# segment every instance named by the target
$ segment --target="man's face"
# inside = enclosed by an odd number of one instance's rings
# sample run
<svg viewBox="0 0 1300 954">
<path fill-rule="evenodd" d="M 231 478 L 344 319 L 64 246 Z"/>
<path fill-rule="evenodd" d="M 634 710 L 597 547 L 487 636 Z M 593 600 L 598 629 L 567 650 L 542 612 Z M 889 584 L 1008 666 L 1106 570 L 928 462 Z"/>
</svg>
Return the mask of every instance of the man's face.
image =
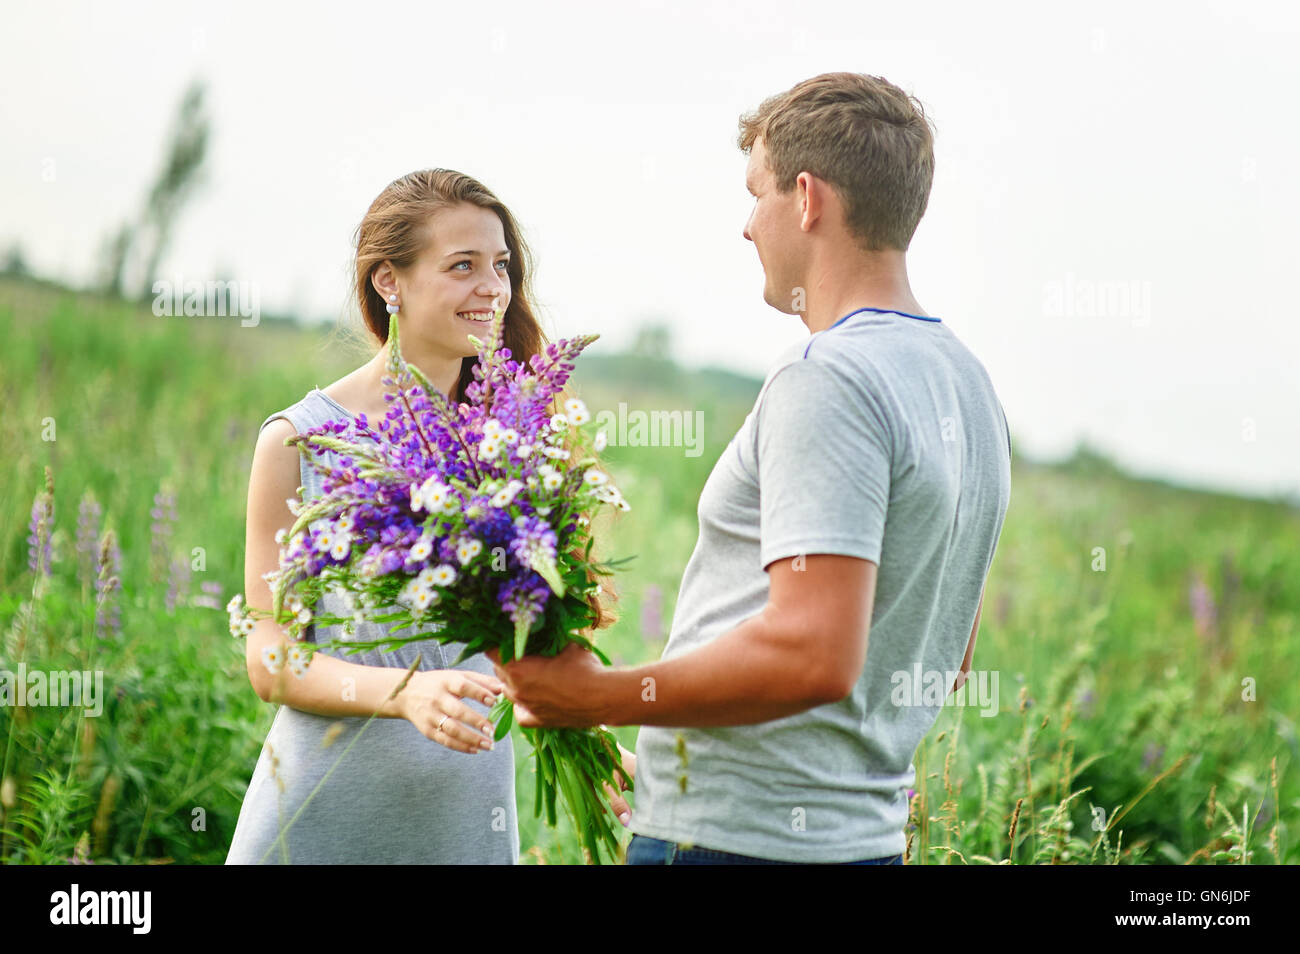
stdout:
<svg viewBox="0 0 1300 954">
<path fill-rule="evenodd" d="M 798 251 L 802 246 L 803 234 L 800 229 L 799 192 L 797 188 L 783 195 L 777 191 L 771 171 L 768 167 L 763 142 L 759 138 L 752 146 L 746 171 L 746 186 L 755 197 L 755 203 L 743 232 L 745 238 L 753 242 L 765 273 L 764 299 L 769 305 L 786 314 L 795 314 L 796 286 L 800 280 L 797 274 Z"/>
</svg>

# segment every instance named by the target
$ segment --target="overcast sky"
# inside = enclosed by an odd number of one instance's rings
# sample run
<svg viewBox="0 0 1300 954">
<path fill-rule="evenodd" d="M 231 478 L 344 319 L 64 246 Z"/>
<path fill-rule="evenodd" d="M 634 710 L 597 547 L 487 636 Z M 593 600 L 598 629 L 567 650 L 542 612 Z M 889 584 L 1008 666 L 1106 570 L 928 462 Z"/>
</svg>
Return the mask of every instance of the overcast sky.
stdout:
<svg viewBox="0 0 1300 954">
<path fill-rule="evenodd" d="M 1298 114 L 1300 17 L 1294 4 L 1224 3 L 1042 5 L 832 2 L 544 3 L 57 3 L 6 5 L 1 48 L 0 246 L 19 240 L 34 271 L 79 282 L 91 279 L 103 236 L 141 207 L 183 90 L 194 76 L 208 80 L 213 138 L 203 193 L 187 208 L 162 271 L 193 281 L 226 275 L 257 286 L 262 309 L 333 321 L 346 306 L 351 235 L 371 201 L 395 177 L 436 165 L 477 176 L 513 209 L 539 257 L 535 287 L 552 336 L 601 332 L 596 349 L 622 346 L 645 319 L 671 323 L 678 359 L 761 374 L 781 347 L 808 334 L 802 323 L 763 304 L 761 265 L 741 231 L 751 206 L 735 136 L 737 115 L 804 78 L 834 69 L 879 74 L 920 98 L 936 126 L 936 182 L 908 258 L 914 293 L 929 314 L 942 318 L 990 370 L 1021 454 L 1050 459 L 1087 438 L 1139 473 L 1252 494 L 1300 493 L 1300 334 L 1292 294 L 1300 207 Z"/>
</svg>

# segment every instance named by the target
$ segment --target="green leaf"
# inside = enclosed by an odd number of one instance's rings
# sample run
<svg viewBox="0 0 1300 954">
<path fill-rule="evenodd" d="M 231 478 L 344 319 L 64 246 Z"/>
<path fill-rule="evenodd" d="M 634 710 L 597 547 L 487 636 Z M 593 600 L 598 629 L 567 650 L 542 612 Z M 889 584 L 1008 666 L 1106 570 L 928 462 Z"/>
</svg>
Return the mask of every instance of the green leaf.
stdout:
<svg viewBox="0 0 1300 954">
<path fill-rule="evenodd" d="M 554 563 L 543 561 L 533 564 L 533 569 L 547 582 L 556 596 L 563 597 L 565 593 L 565 586 L 558 574 L 557 568 Z"/>
<path fill-rule="evenodd" d="M 521 618 L 515 622 L 515 632 L 514 659 L 520 659 L 524 655 L 524 651 L 529 631 L 529 622 L 525 619 Z"/>
</svg>

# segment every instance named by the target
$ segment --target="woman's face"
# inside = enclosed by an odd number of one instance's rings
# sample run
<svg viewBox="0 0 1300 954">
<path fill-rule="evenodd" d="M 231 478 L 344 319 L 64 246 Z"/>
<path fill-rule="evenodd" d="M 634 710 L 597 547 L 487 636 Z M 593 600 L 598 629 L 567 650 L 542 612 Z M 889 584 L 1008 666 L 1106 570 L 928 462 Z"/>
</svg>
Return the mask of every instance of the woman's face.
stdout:
<svg viewBox="0 0 1300 954">
<path fill-rule="evenodd" d="M 511 290 L 507 268 L 511 256 L 506 245 L 502 223 L 495 212 L 465 202 L 434 214 L 429 224 L 430 241 L 412 267 L 398 274 L 397 285 L 401 317 L 401 331 L 404 341 L 409 335 L 429 347 L 459 358 L 477 354 L 467 335 L 485 337 L 495 300 L 497 309 L 504 311 L 510 302 Z"/>
</svg>

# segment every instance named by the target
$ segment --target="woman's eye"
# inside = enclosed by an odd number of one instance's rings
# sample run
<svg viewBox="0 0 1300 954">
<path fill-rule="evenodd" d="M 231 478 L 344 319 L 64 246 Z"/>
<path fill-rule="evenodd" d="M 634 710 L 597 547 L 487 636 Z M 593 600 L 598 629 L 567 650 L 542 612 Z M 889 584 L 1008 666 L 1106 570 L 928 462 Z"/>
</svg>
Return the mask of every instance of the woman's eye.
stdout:
<svg viewBox="0 0 1300 954">
<path fill-rule="evenodd" d="M 503 260 L 497 263 L 498 266 L 508 267 L 510 261 L 506 260 Z"/>
<path fill-rule="evenodd" d="M 470 265 L 471 263 L 467 261 L 463 261 L 456 263 L 453 267 L 453 269 L 458 268 L 462 265 Z"/>
</svg>

